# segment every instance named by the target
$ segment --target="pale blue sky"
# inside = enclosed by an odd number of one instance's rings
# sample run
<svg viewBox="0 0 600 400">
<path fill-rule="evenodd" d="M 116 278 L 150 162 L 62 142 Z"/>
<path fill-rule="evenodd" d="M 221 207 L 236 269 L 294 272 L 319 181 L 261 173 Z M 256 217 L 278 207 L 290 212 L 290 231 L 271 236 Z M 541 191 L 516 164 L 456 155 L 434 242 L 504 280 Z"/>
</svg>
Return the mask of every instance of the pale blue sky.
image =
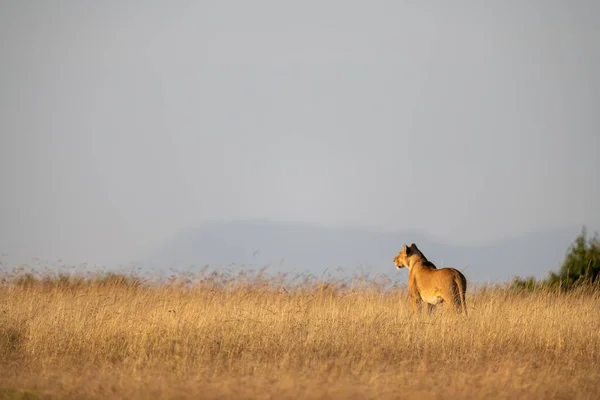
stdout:
<svg viewBox="0 0 600 400">
<path fill-rule="evenodd" d="M 71 262 L 127 263 L 151 251 L 180 230 L 208 220 L 251 218 L 308 222 L 331 226 L 358 225 L 383 230 L 418 230 L 449 243 L 478 243 L 545 228 L 585 224 L 597 230 L 600 222 L 600 39 L 600 3 L 593 1 L 400 2 L 250 1 L 65 1 L 41 2 L 0 0 L 0 250 L 16 262 L 32 256 Z"/>
</svg>

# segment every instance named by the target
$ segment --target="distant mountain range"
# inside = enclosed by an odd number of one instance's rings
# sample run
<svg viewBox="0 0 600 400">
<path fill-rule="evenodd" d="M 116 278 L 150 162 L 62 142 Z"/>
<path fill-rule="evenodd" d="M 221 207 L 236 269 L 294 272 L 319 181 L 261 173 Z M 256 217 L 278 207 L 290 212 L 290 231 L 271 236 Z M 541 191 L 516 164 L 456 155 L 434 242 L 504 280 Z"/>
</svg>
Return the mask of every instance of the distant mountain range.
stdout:
<svg viewBox="0 0 600 400">
<path fill-rule="evenodd" d="M 267 273 L 307 274 L 345 277 L 362 274 L 372 277 L 384 274 L 395 280 L 406 281 L 407 271 L 398 272 L 391 261 L 404 244 L 416 243 L 426 256 L 439 267 L 453 267 L 463 271 L 470 282 L 480 283 L 508 281 L 515 276 L 545 278 L 549 272 L 558 270 L 569 246 L 581 231 L 581 227 L 547 230 L 536 232 L 479 245 L 452 245 L 441 243 L 420 232 L 385 233 L 356 228 L 328 228 L 305 224 L 252 220 L 205 224 L 179 233 L 163 246 L 143 260 L 141 264 L 154 269 L 180 271 L 200 268 L 206 265 L 213 268 L 245 268 L 257 270 L 267 265 Z"/>
</svg>

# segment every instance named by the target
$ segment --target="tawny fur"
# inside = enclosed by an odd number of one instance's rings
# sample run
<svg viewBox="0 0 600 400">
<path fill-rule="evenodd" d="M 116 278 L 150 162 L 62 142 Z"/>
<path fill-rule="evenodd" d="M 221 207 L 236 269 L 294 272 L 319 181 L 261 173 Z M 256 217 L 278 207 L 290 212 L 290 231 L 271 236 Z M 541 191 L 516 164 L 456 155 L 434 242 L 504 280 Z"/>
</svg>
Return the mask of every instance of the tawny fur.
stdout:
<svg viewBox="0 0 600 400">
<path fill-rule="evenodd" d="M 398 270 L 404 267 L 409 269 L 408 285 L 410 298 L 412 307 L 415 312 L 420 311 L 422 302 L 427 304 L 428 312 L 431 312 L 434 306 L 443 302 L 450 304 L 457 313 L 463 312 L 467 316 L 467 310 L 465 298 L 465 294 L 467 285 L 465 276 L 459 271 L 453 268 L 447 268 L 437 269 L 434 264 L 427 260 L 427 259 L 414 243 L 409 247 L 405 244 L 400 252 L 394 259 L 394 263 Z"/>
</svg>

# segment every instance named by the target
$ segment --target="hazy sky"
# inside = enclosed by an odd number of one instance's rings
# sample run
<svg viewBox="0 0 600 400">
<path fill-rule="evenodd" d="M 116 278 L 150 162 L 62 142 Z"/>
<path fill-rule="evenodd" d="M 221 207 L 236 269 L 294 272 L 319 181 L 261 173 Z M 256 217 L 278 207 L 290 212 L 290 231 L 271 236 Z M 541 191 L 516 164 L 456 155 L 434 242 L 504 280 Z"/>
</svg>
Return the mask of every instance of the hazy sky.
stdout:
<svg viewBox="0 0 600 400">
<path fill-rule="evenodd" d="M 127 263 L 151 251 L 179 231 L 204 221 L 254 217 L 332 225 L 356 225 L 388 230 L 419 230 L 450 243 L 471 243 L 492 240 L 542 228 L 585 224 L 596 229 L 600 220 L 600 3 L 596 1 L 429 2 L 267 1 L 14 1 L 0 1 L 0 251 L 15 260 L 30 256 L 89 263 Z"/>
</svg>

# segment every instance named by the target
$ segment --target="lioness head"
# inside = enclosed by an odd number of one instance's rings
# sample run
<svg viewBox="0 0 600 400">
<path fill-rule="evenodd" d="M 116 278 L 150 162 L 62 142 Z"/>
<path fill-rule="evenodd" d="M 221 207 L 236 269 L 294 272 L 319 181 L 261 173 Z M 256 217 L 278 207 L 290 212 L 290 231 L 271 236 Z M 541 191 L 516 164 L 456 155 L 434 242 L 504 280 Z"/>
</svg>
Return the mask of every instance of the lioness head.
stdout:
<svg viewBox="0 0 600 400">
<path fill-rule="evenodd" d="M 404 267 L 408 267 L 409 265 L 409 257 L 413 254 L 414 250 L 418 250 L 415 244 L 413 242 L 410 247 L 405 244 L 404 245 L 402 249 L 394 259 L 394 263 L 397 269 L 400 269 Z"/>
</svg>

